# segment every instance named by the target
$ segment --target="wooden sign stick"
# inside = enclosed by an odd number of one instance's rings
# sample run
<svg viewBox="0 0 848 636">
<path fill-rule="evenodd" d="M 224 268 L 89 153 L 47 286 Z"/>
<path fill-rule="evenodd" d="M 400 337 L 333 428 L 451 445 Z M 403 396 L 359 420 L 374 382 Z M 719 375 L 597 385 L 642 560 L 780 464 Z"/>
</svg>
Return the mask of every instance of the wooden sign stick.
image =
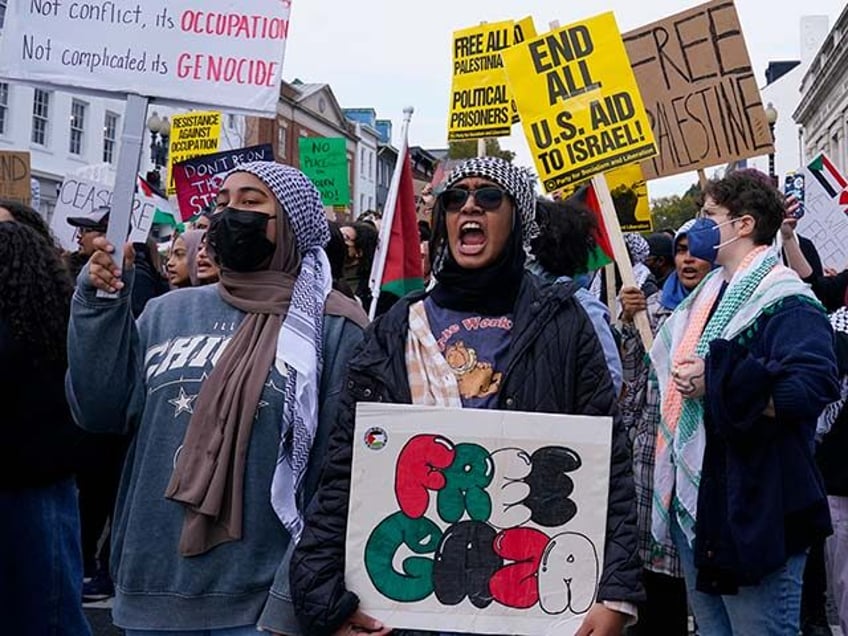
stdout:
<svg viewBox="0 0 848 636">
<path fill-rule="evenodd" d="M 623 286 L 628 287 L 637 287 L 635 278 L 628 250 L 624 241 L 609 188 L 604 174 L 592 176 L 592 185 L 595 190 L 613 250 L 615 260 L 620 270 Z M 634 316 L 634 323 L 639 332 L 646 351 L 650 351 L 653 343 L 653 337 L 646 311 L 641 311 Z"/>
</svg>

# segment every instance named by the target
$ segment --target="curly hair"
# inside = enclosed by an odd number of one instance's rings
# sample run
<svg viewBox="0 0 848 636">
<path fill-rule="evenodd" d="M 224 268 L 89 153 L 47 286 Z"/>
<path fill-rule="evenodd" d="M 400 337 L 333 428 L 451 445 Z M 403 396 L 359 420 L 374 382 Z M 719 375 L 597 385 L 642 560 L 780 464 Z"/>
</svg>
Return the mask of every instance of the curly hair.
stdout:
<svg viewBox="0 0 848 636">
<path fill-rule="evenodd" d="M 0 223 L 0 318 L 8 325 L 14 339 L 21 345 L 27 347 L 36 363 L 62 362 L 66 361 L 66 342 L 71 298 L 73 286 L 61 259 L 47 239 L 29 226 L 22 223 Z"/>
<path fill-rule="evenodd" d="M 703 198 L 699 204 L 703 206 L 703 201 L 708 195 L 716 203 L 728 209 L 730 219 L 748 215 L 752 216 L 755 221 L 755 228 L 751 238 L 756 245 L 769 245 L 776 235 L 784 219 L 785 207 L 783 195 L 772 184 L 768 176 L 756 170 L 748 169 L 734 172 L 722 179 L 710 181 L 703 192 Z"/>
<path fill-rule="evenodd" d="M 15 201 L 0 199 L 0 207 L 5 208 L 9 212 L 16 222 L 21 223 L 30 227 L 52 244 L 55 244 L 55 237 L 44 219 L 37 211 L 30 207 Z"/>
<path fill-rule="evenodd" d="M 543 268 L 552 275 L 573 277 L 577 274 L 585 273 L 590 252 L 595 248 L 594 234 L 598 226 L 594 215 L 583 205 L 572 199 L 553 201 L 538 199 L 536 203 L 536 219 L 540 229 L 540 235 L 531 241 L 531 251 Z"/>
</svg>

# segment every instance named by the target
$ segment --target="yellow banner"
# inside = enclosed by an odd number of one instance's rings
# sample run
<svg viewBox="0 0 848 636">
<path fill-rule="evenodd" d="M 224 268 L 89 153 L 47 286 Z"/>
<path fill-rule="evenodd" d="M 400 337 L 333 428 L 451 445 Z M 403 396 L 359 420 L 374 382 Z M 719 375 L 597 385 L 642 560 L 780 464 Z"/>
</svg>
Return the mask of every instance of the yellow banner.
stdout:
<svg viewBox="0 0 848 636">
<path fill-rule="evenodd" d="M 600 173 L 654 156 L 657 152 L 650 124 L 613 13 L 608 12 L 550 32 L 503 51 L 503 59 L 524 129 L 543 187 L 550 192 Z"/>
<path fill-rule="evenodd" d="M 452 49 L 453 73 L 449 112 L 448 141 L 456 141 L 509 135 L 512 121 L 511 104 L 512 97 L 500 53 L 513 44 L 515 22 L 509 21 L 485 24 L 454 32 Z"/>
<path fill-rule="evenodd" d="M 196 112 L 174 115 L 171 121 L 170 144 L 168 159 L 168 176 L 167 195 L 172 196 L 176 194 L 175 185 L 173 179 L 173 165 L 192 158 L 217 152 L 220 144 L 222 113 L 215 111 L 206 112 Z"/>
</svg>

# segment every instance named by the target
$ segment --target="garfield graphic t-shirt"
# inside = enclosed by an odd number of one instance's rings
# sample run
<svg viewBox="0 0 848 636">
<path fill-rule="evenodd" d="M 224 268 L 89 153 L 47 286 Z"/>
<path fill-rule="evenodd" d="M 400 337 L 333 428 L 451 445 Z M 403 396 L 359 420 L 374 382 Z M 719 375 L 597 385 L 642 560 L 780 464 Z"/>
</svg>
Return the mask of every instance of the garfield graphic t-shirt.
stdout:
<svg viewBox="0 0 848 636">
<path fill-rule="evenodd" d="M 455 311 L 441 307 L 427 297 L 424 304 L 430 326 L 439 348 L 456 377 L 463 407 L 488 409 L 497 407 L 513 325 L 512 315 L 496 316 L 484 316 Z"/>
</svg>

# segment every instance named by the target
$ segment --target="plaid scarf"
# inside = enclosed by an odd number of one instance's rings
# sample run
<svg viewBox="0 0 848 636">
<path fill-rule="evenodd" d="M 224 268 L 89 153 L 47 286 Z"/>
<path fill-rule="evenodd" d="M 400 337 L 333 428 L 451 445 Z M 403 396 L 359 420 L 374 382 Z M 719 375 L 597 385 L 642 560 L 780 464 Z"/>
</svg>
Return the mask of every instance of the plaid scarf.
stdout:
<svg viewBox="0 0 848 636">
<path fill-rule="evenodd" d="M 706 439 L 703 423 L 704 411 L 703 398 L 693 399 L 685 398 L 676 390 L 671 379 L 671 368 L 691 353 L 705 359 L 711 342 L 718 338 L 731 340 L 749 328 L 763 312 L 787 296 L 803 296 L 815 302 L 815 296 L 793 271 L 781 265 L 773 248 L 760 247 L 748 255 L 734 275 L 713 315 L 709 317 L 724 282 L 722 269 L 713 270 L 702 282 L 678 307 L 659 332 L 650 354 L 659 383 L 662 403 L 661 421 L 658 428 L 652 518 L 652 532 L 657 542 L 666 543 L 670 538 L 670 516 L 673 512 L 690 545 L 694 540 L 697 501 Z"/>
</svg>

